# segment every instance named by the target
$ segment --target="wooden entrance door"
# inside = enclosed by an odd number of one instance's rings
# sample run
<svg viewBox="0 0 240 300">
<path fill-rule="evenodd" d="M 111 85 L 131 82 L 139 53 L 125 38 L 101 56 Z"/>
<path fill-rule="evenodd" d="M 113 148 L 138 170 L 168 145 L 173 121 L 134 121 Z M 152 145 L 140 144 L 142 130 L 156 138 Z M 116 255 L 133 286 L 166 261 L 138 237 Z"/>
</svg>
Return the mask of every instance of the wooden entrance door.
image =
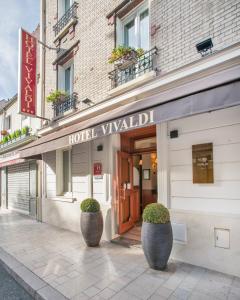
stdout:
<svg viewBox="0 0 240 300">
<path fill-rule="evenodd" d="M 118 155 L 118 160 L 117 158 L 118 164 L 118 208 L 119 230 L 119 235 L 127 231 L 132 228 L 137 217 L 137 213 L 139 210 L 138 204 L 139 206 L 139 193 L 134 189 L 133 182 L 133 158 L 129 153 L 119 151 L 117 155 Z"/>
</svg>

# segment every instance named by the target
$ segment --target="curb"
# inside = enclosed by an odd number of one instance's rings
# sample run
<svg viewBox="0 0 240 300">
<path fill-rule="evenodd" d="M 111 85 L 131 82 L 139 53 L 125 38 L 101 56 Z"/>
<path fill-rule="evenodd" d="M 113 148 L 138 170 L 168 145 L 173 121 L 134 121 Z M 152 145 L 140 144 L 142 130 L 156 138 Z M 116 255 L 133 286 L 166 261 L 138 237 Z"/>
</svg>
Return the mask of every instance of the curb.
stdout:
<svg viewBox="0 0 240 300">
<path fill-rule="evenodd" d="M 31 271 L 11 255 L 4 250 L 0 247 L 0 263 L 4 268 L 17 282 L 19 284 L 36 300 L 69 300 L 55 289 L 48 284 L 43 280 Z"/>
</svg>

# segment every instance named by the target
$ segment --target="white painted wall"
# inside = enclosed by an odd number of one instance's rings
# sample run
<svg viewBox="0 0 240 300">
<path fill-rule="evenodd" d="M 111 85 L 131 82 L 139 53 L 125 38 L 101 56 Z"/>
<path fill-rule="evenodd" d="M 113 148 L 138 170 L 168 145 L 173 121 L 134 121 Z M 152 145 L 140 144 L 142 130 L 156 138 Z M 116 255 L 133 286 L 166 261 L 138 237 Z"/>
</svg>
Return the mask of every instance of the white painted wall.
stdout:
<svg viewBox="0 0 240 300">
<path fill-rule="evenodd" d="M 174 222 L 187 225 L 187 242 L 182 244 L 178 243 L 174 243 L 172 256 L 179 260 L 235 275 L 240 276 L 240 258 L 239 254 L 240 244 L 240 155 L 240 106 L 190 117 L 165 123 L 158 126 L 158 146 L 163 147 L 165 149 L 158 148 L 158 154 L 159 168 L 163 165 L 160 160 L 164 161 L 169 158 L 168 168 L 165 166 L 163 170 L 164 176 L 159 178 L 159 186 L 163 185 L 161 189 L 169 190 L 168 197 L 168 201 L 164 201 L 170 208 L 172 222 Z M 213 142 L 214 184 L 192 184 L 192 145 Z M 214 228 L 230 229 L 230 249 L 219 248 L 215 247 L 214 233 Z M 177 128 L 179 132 L 179 137 L 175 139 L 169 139 L 169 131 Z M 163 127 L 167 128 L 168 138 L 163 134 Z M 169 149 L 166 155 L 166 149 Z"/>
<path fill-rule="evenodd" d="M 111 207 L 113 191 L 111 182 L 112 180 L 112 170 L 114 169 L 112 157 L 116 157 L 116 152 L 119 148 L 118 135 L 112 135 L 111 137 L 107 137 L 95 140 L 91 142 L 79 144 L 72 147 L 72 195 L 75 199 L 73 202 L 65 201 L 63 197 L 56 196 L 56 151 L 50 152 L 43 155 L 43 160 L 45 165 L 46 179 L 45 196 L 42 203 L 43 209 L 43 221 L 57 226 L 78 232 L 80 229 L 80 202 L 89 196 L 99 200 L 103 214 L 104 222 L 104 239 L 111 239 L 112 235 L 112 212 Z M 95 178 L 93 175 L 93 162 L 101 162 L 103 169 L 103 178 Z M 103 145 L 103 151 L 97 151 L 97 145 Z"/>
<path fill-rule="evenodd" d="M 175 129 L 179 129 L 179 138 L 169 140 L 170 162 L 171 200 L 171 208 L 209 212 L 240 214 L 240 124 L 240 107 L 234 107 L 228 109 L 200 115 L 175 121 L 169 123 L 169 131 Z M 204 143 L 213 142 L 214 178 L 214 184 L 192 184 L 192 145 Z"/>
<path fill-rule="evenodd" d="M 4 118 L 10 115 L 11 115 L 11 129 L 7 131 L 10 133 L 14 132 L 16 130 L 21 129 L 26 126 L 29 126 L 32 130 L 33 135 L 40 127 L 40 119 L 28 117 L 27 118 L 23 118 L 23 116 L 19 114 L 18 113 L 18 103 L 16 100 L 13 104 L 6 108 L 6 110 L 0 112 L 0 126 L 1 130 L 4 129 Z"/>
</svg>

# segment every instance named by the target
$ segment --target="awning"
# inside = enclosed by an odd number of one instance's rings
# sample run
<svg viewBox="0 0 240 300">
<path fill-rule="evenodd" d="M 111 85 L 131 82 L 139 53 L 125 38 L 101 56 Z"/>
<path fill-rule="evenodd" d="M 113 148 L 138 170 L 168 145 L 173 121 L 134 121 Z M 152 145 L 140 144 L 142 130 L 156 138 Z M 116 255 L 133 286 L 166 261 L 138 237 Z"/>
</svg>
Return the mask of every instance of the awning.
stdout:
<svg viewBox="0 0 240 300">
<path fill-rule="evenodd" d="M 104 113 L 96 117 L 68 127 L 47 135 L 29 144 L 20 150 L 20 158 L 32 157 L 40 154 L 59 149 L 76 144 L 88 141 L 111 134 L 118 133 L 155 124 L 201 113 L 208 112 L 233 106 L 240 105 L 240 80 L 232 83 L 200 92 L 189 96 L 167 102 L 160 105 L 151 106 L 151 104 L 156 103 L 157 99 L 155 96 L 150 99 L 131 103 L 120 107 L 109 112 Z"/>
<path fill-rule="evenodd" d="M 6 161 L 1 163 L 0 161 L 0 168 L 2 168 L 8 166 L 22 163 L 26 161 L 25 159 L 11 159 L 13 160 Z"/>
</svg>

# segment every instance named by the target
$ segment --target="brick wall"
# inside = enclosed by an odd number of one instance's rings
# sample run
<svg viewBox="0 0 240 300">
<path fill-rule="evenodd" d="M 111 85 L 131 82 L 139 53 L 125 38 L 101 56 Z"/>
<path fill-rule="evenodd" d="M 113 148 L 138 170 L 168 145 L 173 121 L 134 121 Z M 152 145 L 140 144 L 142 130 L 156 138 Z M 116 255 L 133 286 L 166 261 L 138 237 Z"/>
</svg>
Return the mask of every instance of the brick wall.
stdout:
<svg viewBox="0 0 240 300">
<path fill-rule="evenodd" d="M 75 36 L 72 40 L 69 34 L 62 39 L 60 48 L 68 49 L 78 40 L 80 40 L 79 47 L 74 57 L 74 91 L 78 93 L 78 97 L 80 101 L 87 97 L 95 103 L 101 101 L 107 97 L 107 91 L 110 90 L 110 81 L 107 74 L 112 70 L 112 66 L 107 63 L 108 58 L 114 46 L 114 27 L 108 25 L 108 21 L 106 15 L 114 9 L 122 0 L 106 0 L 92 1 L 86 0 L 84 1 L 79 1 L 78 12 L 78 22 L 75 28 Z M 58 20 L 53 18 L 56 16 L 57 8 L 57 0 L 48 0 L 46 10 L 46 38 L 47 44 L 53 45 L 54 38 L 54 34 L 52 27 Z M 46 53 L 46 96 L 52 90 L 56 89 L 56 71 L 54 71 L 52 63 L 56 58 L 56 52 L 47 50 Z M 46 115 L 51 118 L 52 114 L 51 105 L 46 104 Z M 80 107 L 84 108 L 84 104 Z"/>
<path fill-rule="evenodd" d="M 152 39 L 152 46 L 156 45 L 159 49 L 159 64 L 162 72 L 167 72 L 199 59 L 201 57 L 197 52 L 195 46 L 197 43 L 211 37 L 214 45 L 213 51 L 220 50 L 228 46 L 240 41 L 240 0 L 151 0 L 151 25 L 161 26 Z"/>
<path fill-rule="evenodd" d="M 240 31 L 240 4 L 239 0 L 149 0 L 150 8 L 150 27 L 154 25 L 159 28 L 151 38 L 151 47 L 157 46 L 159 50 L 158 66 L 165 73 L 179 67 L 199 59 L 201 55 L 197 53 L 195 46 L 198 43 L 209 37 L 213 39 L 214 50 L 219 50 L 239 41 Z M 61 48 L 67 49 L 78 40 L 80 40 L 79 47 L 74 57 L 74 91 L 78 93 L 80 101 L 87 97 L 96 103 L 109 97 L 107 93 L 110 88 L 110 81 L 107 74 L 113 67 L 106 62 L 114 45 L 114 26 L 109 26 L 105 16 L 123 1 L 121 0 L 101 0 L 95 1 L 83 0 L 79 1 L 78 12 L 78 22 L 75 28 L 75 36 L 72 40 L 69 34 L 61 40 Z M 46 14 L 46 44 L 54 46 L 54 33 L 52 27 L 57 21 L 57 0 L 47 0 Z M 56 89 L 56 71 L 51 63 L 56 59 L 56 52 L 52 51 L 46 50 L 46 77 L 45 94 L 48 95 L 50 91 Z M 46 117 L 52 117 L 52 109 L 46 103 Z"/>
</svg>

